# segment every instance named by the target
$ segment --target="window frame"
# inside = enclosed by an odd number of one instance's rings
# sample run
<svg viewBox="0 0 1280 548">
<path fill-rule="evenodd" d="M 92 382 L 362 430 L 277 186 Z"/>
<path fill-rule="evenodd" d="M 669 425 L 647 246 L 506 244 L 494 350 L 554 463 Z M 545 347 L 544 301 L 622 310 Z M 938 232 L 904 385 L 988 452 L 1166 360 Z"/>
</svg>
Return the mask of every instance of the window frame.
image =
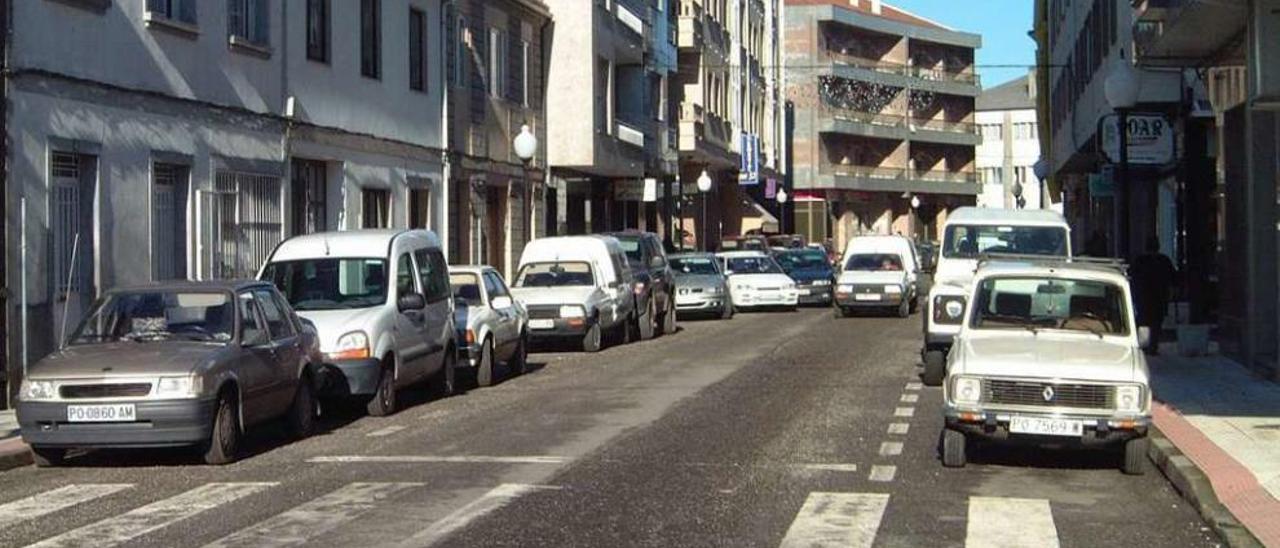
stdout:
<svg viewBox="0 0 1280 548">
<path fill-rule="evenodd" d="M 273 342 L 283 341 L 297 335 L 286 308 L 282 308 L 268 289 L 263 287 L 259 287 L 251 290 L 253 294 L 264 319 L 267 323 L 267 330 Z M 280 316 L 279 323 L 283 331 L 277 335 L 268 311 L 272 306 Z"/>
<path fill-rule="evenodd" d="M 306 9 L 306 56 L 308 60 L 326 64 L 331 62 L 332 55 L 331 0 L 307 0 Z M 319 20 L 318 35 L 314 35 L 313 31 L 318 30 L 313 28 L 315 18 Z"/>
<path fill-rule="evenodd" d="M 359 10 L 360 60 L 360 72 L 363 77 L 378 80 L 382 79 L 382 35 L 381 0 L 360 0 Z"/>
<path fill-rule="evenodd" d="M 427 16 L 426 12 L 414 7 L 410 7 L 408 22 L 408 60 L 409 66 L 408 77 L 410 90 L 425 92 L 429 77 L 427 48 L 428 34 Z"/>
</svg>

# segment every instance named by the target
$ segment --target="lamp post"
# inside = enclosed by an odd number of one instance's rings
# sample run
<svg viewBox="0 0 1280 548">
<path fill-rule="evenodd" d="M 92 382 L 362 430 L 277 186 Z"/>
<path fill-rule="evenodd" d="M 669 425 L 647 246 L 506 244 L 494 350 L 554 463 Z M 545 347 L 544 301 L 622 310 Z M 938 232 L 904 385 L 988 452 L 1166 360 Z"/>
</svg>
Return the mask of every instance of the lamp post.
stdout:
<svg viewBox="0 0 1280 548">
<path fill-rule="evenodd" d="M 532 190 L 527 180 L 527 169 L 531 164 L 537 151 L 538 139 L 531 131 L 529 126 L 526 124 L 521 126 L 521 132 L 512 140 L 513 150 L 525 168 L 522 172 L 522 178 L 525 178 L 525 196 L 526 212 L 528 209 L 528 204 L 532 196 Z M 526 228 L 528 236 L 537 233 L 532 225 Z M 531 215 L 529 225 L 533 224 Z M 510 272 L 510 268 L 506 268 L 506 272 Z"/>
<path fill-rule="evenodd" d="M 786 222 L 786 204 L 788 200 L 788 195 L 784 188 L 778 190 L 774 197 L 779 206 L 779 229 L 781 234 L 787 234 L 785 220 Z"/>
<path fill-rule="evenodd" d="M 1036 178 L 1036 189 L 1038 200 L 1038 207 L 1042 209 L 1046 209 L 1045 184 L 1049 175 L 1049 164 L 1047 158 L 1041 157 L 1033 164 L 1032 168 L 1033 174 Z"/>
<path fill-rule="evenodd" d="M 1016 209 L 1023 209 L 1026 203 L 1026 201 L 1023 196 L 1024 189 L 1022 183 L 1015 181 L 1011 189 L 1011 193 L 1015 199 L 1015 205 Z"/>
<path fill-rule="evenodd" d="M 701 243 L 702 251 L 709 251 L 708 238 L 707 204 L 708 194 L 711 190 L 713 181 L 705 169 L 701 173 L 697 180 L 697 185 L 698 189 L 701 194 L 702 208 L 702 216 L 700 224 L 702 225 L 702 234 Z"/>
<path fill-rule="evenodd" d="M 1118 132 L 1119 160 L 1115 210 L 1116 251 L 1119 258 L 1127 260 L 1130 252 L 1130 227 L 1129 203 L 1130 199 L 1128 155 L 1128 114 L 1138 101 L 1140 89 L 1140 83 L 1135 69 L 1124 57 L 1124 53 L 1122 49 L 1120 58 L 1114 65 L 1104 83 L 1104 93 L 1108 103 L 1118 115 Z"/>
</svg>

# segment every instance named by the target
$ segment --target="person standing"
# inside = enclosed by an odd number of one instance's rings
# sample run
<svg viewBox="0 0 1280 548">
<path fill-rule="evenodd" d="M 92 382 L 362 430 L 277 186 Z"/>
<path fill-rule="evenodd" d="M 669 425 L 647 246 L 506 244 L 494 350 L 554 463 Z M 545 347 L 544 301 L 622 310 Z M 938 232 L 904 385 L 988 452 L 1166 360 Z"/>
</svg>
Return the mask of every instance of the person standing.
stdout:
<svg viewBox="0 0 1280 548">
<path fill-rule="evenodd" d="M 1173 262 L 1160 252 L 1160 243 L 1158 238 L 1152 237 L 1147 242 L 1146 251 L 1133 260 L 1130 271 L 1136 318 L 1139 326 L 1148 327 L 1150 331 L 1150 342 L 1145 351 L 1152 355 L 1158 354 L 1162 328 L 1167 311 L 1167 306 L 1177 273 Z"/>
</svg>

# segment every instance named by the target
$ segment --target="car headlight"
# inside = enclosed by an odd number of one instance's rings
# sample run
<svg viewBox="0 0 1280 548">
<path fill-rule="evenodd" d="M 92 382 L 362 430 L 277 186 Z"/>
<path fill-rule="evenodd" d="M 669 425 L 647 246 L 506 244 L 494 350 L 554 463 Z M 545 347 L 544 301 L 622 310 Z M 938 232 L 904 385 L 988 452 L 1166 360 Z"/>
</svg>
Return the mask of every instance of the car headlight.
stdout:
<svg viewBox="0 0 1280 548">
<path fill-rule="evenodd" d="M 853 284 L 841 284 L 837 287 L 838 292 L 845 293 L 849 293 L 853 291 Z"/>
<path fill-rule="evenodd" d="M 794 283 L 787 283 L 783 285 L 783 289 L 786 290 L 792 290 L 796 288 L 796 284 Z"/>
<path fill-rule="evenodd" d="M 28 401 L 49 400 L 55 398 L 54 382 L 50 381 L 35 381 L 23 380 L 20 386 L 19 395 L 21 400 Z"/>
<path fill-rule="evenodd" d="M 713 287 L 705 290 L 705 294 L 712 296 L 718 296 L 723 294 L 725 288 L 719 287 Z"/>
<path fill-rule="evenodd" d="M 343 335 L 338 339 L 335 350 L 328 354 L 328 359 L 333 360 L 365 359 L 371 356 L 367 334 L 362 331 L 353 331 Z"/>
<path fill-rule="evenodd" d="M 936 323 L 947 324 L 958 324 L 962 322 L 965 305 L 965 297 L 961 296 L 939 296 L 934 299 L 933 308 L 933 319 Z"/>
<path fill-rule="evenodd" d="M 159 397 L 195 397 L 199 395 L 202 387 L 202 381 L 200 376 L 183 376 L 181 377 L 160 377 L 156 384 L 155 395 Z"/>
<path fill-rule="evenodd" d="M 566 305 L 560 307 L 559 314 L 561 318 L 582 318 L 586 316 L 585 307 L 574 305 Z"/>
<path fill-rule="evenodd" d="M 1127 412 L 1137 412 L 1141 411 L 1143 405 L 1142 396 L 1142 390 L 1141 386 L 1135 385 L 1117 386 L 1115 393 L 1115 403 L 1118 411 Z"/>
<path fill-rule="evenodd" d="M 751 288 L 747 285 L 743 284 L 734 284 L 734 289 L 738 291 L 746 291 L 750 289 Z"/>
<path fill-rule="evenodd" d="M 953 380 L 952 393 L 952 398 L 955 403 L 960 404 L 975 404 L 980 401 L 982 389 L 980 380 L 976 378 L 966 377 L 957 377 Z"/>
<path fill-rule="evenodd" d="M 895 284 L 889 284 L 884 286 L 884 291 L 889 294 L 898 294 L 902 293 L 902 286 Z"/>
</svg>

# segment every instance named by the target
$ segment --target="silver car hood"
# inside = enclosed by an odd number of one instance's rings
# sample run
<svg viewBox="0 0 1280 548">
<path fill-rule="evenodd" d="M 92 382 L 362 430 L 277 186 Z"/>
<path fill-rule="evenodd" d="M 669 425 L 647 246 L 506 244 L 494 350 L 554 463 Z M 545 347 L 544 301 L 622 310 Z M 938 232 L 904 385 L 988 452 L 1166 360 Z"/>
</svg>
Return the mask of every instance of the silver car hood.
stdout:
<svg viewBox="0 0 1280 548">
<path fill-rule="evenodd" d="M 675 285 L 680 288 L 721 288 L 724 284 L 724 280 L 721 276 L 715 275 L 682 275 L 676 277 Z"/>
<path fill-rule="evenodd" d="M 108 343 L 71 345 L 44 358 L 32 366 L 27 378 L 36 379 L 97 378 L 117 376 L 187 375 L 226 349 L 227 345 L 202 342 L 173 341 L 139 342 L 123 341 Z"/>
<path fill-rule="evenodd" d="M 299 311 L 297 315 L 312 322 L 316 327 L 320 349 L 324 352 L 330 352 L 334 350 L 340 337 L 354 331 L 364 331 L 370 338 L 369 345 L 376 345 L 374 338 L 380 330 L 374 325 L 381 315 L 386 314 L 385 305 L 379 305 L 371 307 L 354 309 L 316 310 Z"/>
<path fill-rule="evenodd" d="M 1063 335 L 1044 333 L 1036 335 L 1026 331 L 999 336 L 962 337 L 956 350 L 961 352 L 961 367 L 954 373 L 980 376 L 1077 380 L 1111 382 L 1148 382 L 1145 368 L 1138 367 L 1139 359 L 1135 354 L 1137 348 L 1123 338 L 1101 340 L 1093 336 Z"/>
<path fill-rule="evenodd" d="M 585 304 L 592 301 L 600 289 L 594 286 L 573 286 L 569 287 L 537 287 L 511 288 L 512 295 L 526 306 L 572 304 Z"/>
</svg>

